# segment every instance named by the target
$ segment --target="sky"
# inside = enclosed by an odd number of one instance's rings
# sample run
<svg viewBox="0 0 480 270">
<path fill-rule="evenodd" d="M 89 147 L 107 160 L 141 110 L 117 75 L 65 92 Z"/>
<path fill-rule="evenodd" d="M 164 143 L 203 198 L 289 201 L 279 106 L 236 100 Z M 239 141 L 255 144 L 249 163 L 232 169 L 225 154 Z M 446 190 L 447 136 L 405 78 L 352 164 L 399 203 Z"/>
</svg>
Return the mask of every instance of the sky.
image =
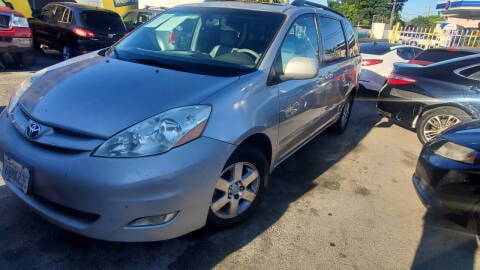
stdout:
<svg viewBox="0 0 480 270">
<path fill-rule="evenodd" d="M 408 0 L 405 4 L 403 10 L 401 14 L 403 20 L 409 20 L 415 17 L 420 16 L 436 15 L 437 14 L 436 7 L 438 0 Z"/>
</svg>

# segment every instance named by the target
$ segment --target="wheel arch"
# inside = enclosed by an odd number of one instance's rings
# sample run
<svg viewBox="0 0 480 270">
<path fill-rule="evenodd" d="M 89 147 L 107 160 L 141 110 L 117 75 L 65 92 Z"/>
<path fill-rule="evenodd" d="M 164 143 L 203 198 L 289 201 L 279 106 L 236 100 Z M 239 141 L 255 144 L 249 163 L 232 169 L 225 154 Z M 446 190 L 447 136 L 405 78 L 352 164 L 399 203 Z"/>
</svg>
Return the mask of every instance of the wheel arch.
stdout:
<svg viewBox="0 0 480 270">
<path fill-rule="evenodd" d="M 238 143 L 237 149 L 239 149 L 245 147 L 253 147 L 259 150 L 265 157 L 267 161 L 269 168 L 271 167 L 272 161 L 272 144 L 270 139 L 266 134 L 262 133 L 254 133 L 245 138 L 239 145 Z M 269 181 L 268 182 L 269 178 L 267 174 L 265 177 L 264 185 L 267 186 Z M 270 169 L 267 171 L 270 172 Z"/>
<path fill-rule="evenodd" d="M 467 107 L 457 103 L 453 103 L 449 102 L 450 103 L 443 103 L 428 105 L 421 105 L 413 110 L 417 110 L 416 115 L 414 118 L 412 125 L 412 128 L 415 129 L 418 127 L 419 119 L 428 111 L 442 107 L 450 107 L 462 110 L 474 119 L 478 118 L 476 113 L 472 110 L 468 108 Z"/>
</svg>

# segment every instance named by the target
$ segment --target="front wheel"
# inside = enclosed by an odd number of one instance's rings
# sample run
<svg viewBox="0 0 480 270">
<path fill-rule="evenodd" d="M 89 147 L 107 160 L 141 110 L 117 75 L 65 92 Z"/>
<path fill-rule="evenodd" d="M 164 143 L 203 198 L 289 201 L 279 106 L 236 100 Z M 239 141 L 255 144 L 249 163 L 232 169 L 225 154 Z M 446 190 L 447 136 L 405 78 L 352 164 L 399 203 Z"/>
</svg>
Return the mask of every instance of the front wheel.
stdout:
<svg viewBox="0 0 480 270">
<path fill-rule="evenodd" d="M 440 107 L 428 111 L 423 114 L 420 119 L 419 124 L 417 127 L 417 135 L 422 144 L 434 140 L 438 136 L 444 131 L 449 128 L 453 126 L 461 123 L 470 121 L 472 118 L 465 112 L 457 108 L 451 107 Z"/>
<path fill-rule="evenodd" d="M 244 221 L 256 208 L 263 191 L 265 178 L 268 174 L 268 163 L 265 157 L 260 151 L 255 148 L 247 146 L 240 148 L 235 151 L 227 162 L 216 184 L 209 211 L 207 221 L 207 226 L 216 229 L 224 229 L 232 227 Z"/>
</svg>

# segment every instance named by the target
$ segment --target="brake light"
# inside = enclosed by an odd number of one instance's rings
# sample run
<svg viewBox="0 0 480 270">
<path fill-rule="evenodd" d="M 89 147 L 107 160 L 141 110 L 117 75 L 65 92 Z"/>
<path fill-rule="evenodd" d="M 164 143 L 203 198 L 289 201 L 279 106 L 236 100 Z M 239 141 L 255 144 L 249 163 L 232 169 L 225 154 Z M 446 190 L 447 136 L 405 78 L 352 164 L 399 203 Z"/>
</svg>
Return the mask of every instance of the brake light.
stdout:
<svg viewBox="0 0 480 270">
<path fill-rule="evenodd" d="M 383 63 L 383 60 L 379 59 L 363 59 L 362 62 L 362 66 L 368 66 L 375 65 Z"/>
<path fill-rule="evenodd" d="M 388 79 L 387 82 L 388 85 L 405 85 L 417 83 L 417 80 L 411 77 L 395 73 L 392 73 Z"/>
<path fill-rule="evenodd" d="M 432 64 L 434 62 L 429 61 L 419 60 L 411 59 L 413 60 L 409 60 L 408 63 L 411 64 L 423 65 L 424 66 Z"/>
<path fill-rule="evenodd" d="M 173 44 L 175 44 L 176 36 L 173 32 L 169 32 L 168 39 L 168 43 Z"/>
<path fill-rule="evenodd" d="M 94 38 L 95 36 L 96 35 L 92 32 L 88 30 L 82 28 L 76 27 L 72 29 L 72 30 L 74 34 L 80 37 L 89 38 Z"/>
</svg>

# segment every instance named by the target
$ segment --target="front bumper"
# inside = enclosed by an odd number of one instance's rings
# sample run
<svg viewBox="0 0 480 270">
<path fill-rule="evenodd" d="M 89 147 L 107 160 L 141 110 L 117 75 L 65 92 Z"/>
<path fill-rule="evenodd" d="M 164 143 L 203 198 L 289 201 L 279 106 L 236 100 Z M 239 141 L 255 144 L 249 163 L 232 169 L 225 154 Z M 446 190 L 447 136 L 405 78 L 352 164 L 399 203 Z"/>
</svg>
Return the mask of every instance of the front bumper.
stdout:
<svg viewBox="0 0 480 270">
<path fill-rule="evenodd" d="M 413 176 L 413 184 L 420 199 L 427 208 L 437 211 L 446 211 L 462 213 L 471 212 L 480 202 L 480 171 L 478 166 L 460 163 L 434 154 L 427 146 L 422 152 L 417 164 L 416 170 Z"/>
<path fill-rule="evenodd" d="M 23 52 L 32 50 L 33 46 L 33 43 L 32 38 L 24 38 L 4 37 L 0 37 L 0 53 L 8 52 L 12 53 Z"/>
<path fill-rule="evenodd" d="M 100 158 L 90 156 L 90 152 L 69 152 L 47 147 L 28 141 L 13 127 L 7 114 L 3 112 L 0 118 L 0 156 L 8 155 L 23 164 L 30 169 L 31 192 L 26 194 L 11 183 L 6 182 L 9 188 L 22 200 L 45 218 L 66 229 L 89 237 L 112 241 L 152 241 L 173 238 L 187 233 L 204 226 L 216 182 L 227 159 L 234 149 L 233 145 L 203 137 L 160 155 L 138 158 Z M 178 211 L 178 215 L 170 222 L 160 225 L 140 227 L 128 227 L 127 224 L 138 218 L 165 214 Z"/>
</svg>

